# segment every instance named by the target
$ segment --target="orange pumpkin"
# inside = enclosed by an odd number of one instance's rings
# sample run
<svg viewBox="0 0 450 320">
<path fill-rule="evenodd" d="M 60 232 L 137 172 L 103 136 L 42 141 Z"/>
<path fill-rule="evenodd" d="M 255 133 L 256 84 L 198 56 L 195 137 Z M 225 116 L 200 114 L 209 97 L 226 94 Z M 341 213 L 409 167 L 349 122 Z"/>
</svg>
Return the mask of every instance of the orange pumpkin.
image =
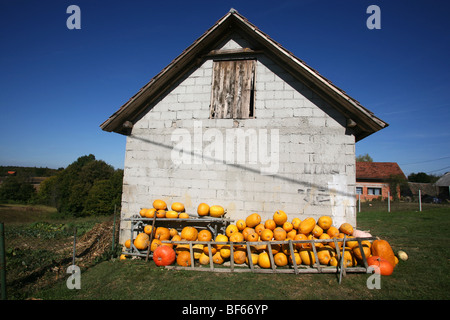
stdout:
<svg viewBox="0 0 450 320">
<path fill-rule="evenodd" d="M 201 230 L 198 234 L 198 241 L 211 241 L 212 239 L 212 234 L 209 230 L 203 229 L 205 230 Z"/>
<path fill-rule="evenodd" d="M 156 250 L 158 247 L 162 245 L 162 244 L 161 240 L 155 239 L 153 239 L 151 243 L 150 249 L 152 252 Z"/>
<path fill-rule="evenodd" d="M 158 199 L 153 202 L 153 208 L 155 208 L 157 210 L 165 210 L 167 209 L 167 205 L 165 201 Z"/>
<path fill-rule="evenodd" d="M 313 251 L 311 250 L 313 249 L 301 249 L 299 252 L 299 254 L 303 264 L 312 266 L 315 262 L 315 256 Z"/>
<path fill-rule="evenodd" d="M 198 262 L 203 265 L 208 264 L 209 264 L 209 255 L 208 255 L 204 253 L 203 252 L 200 256 L 200 258 L 198 258 Z"/>
<path fill-rule="evenodd" d="M 269 219 L 267 220 L 266 220 L 264 224 L 265 228 L 265 229 L 269 229 L 273 231 L 276 228 L 276 224 L 274 220 L 270 219 Z"/>
<path fill-rule="evenodd" d="M 344 223 L 340 225 L 339 231 L 347 235 L 352 235 L 353 231 L 353 227 L 348 223 Z"/>
<path fill-rule="evenodd" d="M 293 228 L 297 230 L 301 223 L 301 219 L 300 219 L 296 217 L 297 218 L 293 218 L 292 222 Z"/>
<path fill-rule="evenodd" d="M 332 257 L 331 252 L 331 250 L 333 249 L 324 247 L 317 250 L 317 254 L 319 262 L 324 265 L 328 265 Z"/>
<path fill-rule="evenodd" d="M 141 250 L 147 249 L 147 248 L 149 244 L 149 235 L 145 233 L 139 233 L 134 241 L 134 247 L 135 245 L 136 249 Z"/>
<path fill-rule="evenodd" d="M 326 233 L 324 233 L 318 238 L 322 240 L 325 239 L 331 239 L 331 237 Z M 328 242 L 321 242 L 324 244 L 328 244 Z"/>
<path fill-rule="evenodd" d="M 148 218 L 153 218 L 157 210 L 154 208 L 150 208 L 152 209 L 147 209 L 145 213 L 145 217 Z"/>
<path fill-rule="evenodd" d="M 205 216 L 209 215 L 210 207 L 209 205 L 205 203 L 202 203 L 198 205 L 197 212 L 199 216 Z"/>
<path fill-rule="evenodd" d="M 228 240 L 229 240 L 227 236 L 222 234 L 218 234 L 215 239 L 215 242 L 228 242 Z M 215 245 L 218 250 L 220 250 L 224 244 L 217 244 Z"/>
<path fill-rule="evenodd" d="M 286 266 L 288 263 L 288 259 L 286 255 L 282 252 L 279 252 L 274 255 L 274 263 L 278 266 L 283 267 L 281 266 Z"/>
<path fill-rule="evenodd" d="M 388 276 L 392 274 L 394 270 L 394 266 L 390 262 L 383 258 L 379 256 L 372 256 L 367 259 L 367 261 L 369 266 L 374 266 L 375 268 L 375 273 L 378 273 L 382 275 Z"/>
<path fill-rule="evenodd" d="M 318 220 L 317 224 L 324 230 L 328 230 L 332 225 L 332 218 L 328 216 L 321 216 Z"/>
<path fill-rule="evenodd" d="M 231 235 L 237 232 L 239 232 L 239 230 L 237 226 L 232 224 L 231 224 L 227 226 L 226 229 L 225 234 L 226 232 L 227 237 L 231 237 Z"/>
<path fill-rule="evenodd" d="M 336 227 L 330 226 L 327 231 L 327 234 L 331 237 L 329 238 L 337 237 L 339 233 L 339 231 Z"/>
<path fill-rule="evenodd" d="M 161 209 L 161 210 L 156 211 L 156 217 L 159 218 L 164 218 L 166 214 L 166 211 Z"/>
<path fill-rule="evenodd" d="M 203 252 L 209 256 L 209 249 L 208 245 L 204 245 L 203 250 Z M 217 250 L 215 246 L 211 246 L 211 251 L 212 257 L 217 251 Z"/>
<path fill-rule="evenodd" d="M 287 232 L 289 232 L 293 230 L 294 229 L 292 223 L 288 221 L 287 221 L 283 224 L 282 228 Z"/>
<path fill-rule="evenodd" d="M 290 256 L 289 254 L 288 259 L 289 263 L 293 265 L 294 260 L 296 263 L 296 265 L 300 265 L 302 262 L 300 256 L 298 252 L 294 252 L 294 259 L 291 254 Z"/>
<path fill-rule="evenodd" d="M 293 240 L 297 233 L 297 230 L 295 229 L 292 230 L 287 233 L 287 239 L 289 239 Z"/>
<path fill-rule="evenodd" d="M 146 225 L 144 228 L 144 232 L 149 235 L 151 234 L 153 230 L 153 226 L 151 225 Z"/>
<path fill-rule="evenodd" d="M 240 219 L 238 221 L 237 219 L 236 225 L 240 232 L 241 231 L 242 231 L 247 227 L 245 221 L 246 220 Z"/>
<path fill-rule="evenodd" d="M 274 222 L 279 226 L 282 226 L 287 220 L 287 215 L 283 210 L 279 210 L 274 213 L 273 218 Z"/>
<path fill-rule="evenodd" d="M 272 240 L 273 236 L 273 234 L 272 230 L 268 229 L 264 229 L 261 234 L 260 237 L 262 241 L 268 241 Z"/>
<path fill-rule="evenodd" d="M 256 233 L 255 229 L 248 227 L 246 227 L 242 232 L 242 234 L 245 240 L 247 240 L 248 236 L 253 233 Z"/>
<path fill-rule="evenodd" d="M 159 246 L 153 253 L 153 259 L 156 265 L 159 266 L 166 266 L 170 265 L 175 261 L 176 257 L 175 251 L 171 248 L 167 246 Z"/>
<path fill-rule="evenodd" d="M 311 232 L 314 237 L 318 238 L 323 234 L 323 230 L 319 225 L 315 225 L 312 231 L 313 232 Z"/>
<path fill-rule="evenodd" d="M 258 263 L 258 256 L 260 256 L 256 253 L 251 253 L 251 256 L 250 256 L 252 264 L 255 265 L 259 264 Z M 246 260 L 246 262 L 249 266 L 250 264 L 249 258 L 247 255 Z"/>
<path fill-rule="evenodd" d="M 185 207 L 182 203 L 178 202 L 174 202 L 171 206 L 171 209 L 174 211 L 179 212 L 177 213 L 185 211 Z"/>
<path fill-rule="evenodd" d="M 277 227 L 273 232 L 273 238 L 277 241 L 283 241 L 285 240 L 287 236 L 287 231 L 280 227 Z"/>
<path fill-rule="evenodd" d="M 219 252 L 221 257 L 224 259 L 228 259 L 231 255 L 231 250 L 229 245 L 224 245 L 220 250 Z"/>
<path fill-rule="evenodd" d="M 247 256 L 246 250 L 242 248 L 241 248 L 234 250 L 233 257 L 235 263 L 237 264 L 241 264 L 245 263 Z"/>
<path fill-rule="evenodd" d="M 170 235 L 172 238 L 179 233 L 178 232 L 175 228 L 171 228 L 169 229 L 170 231 Z"/>
<path fill-rule="evenodd" d="M 304 240 L 308 240 L 307 236 L 304 234 L 300 233 L 296 235 L 295 236 L 293 240 L 298 240 L 302 241 Z M 301 250 L 299 249 L 310 247 L 309 243 L 295 243 L 295 248 L 296 246 L 297 250 Z"/>
<path fill-rule="evenodd" d="M 271 268 L 271 263 L 269 255 L 267 252 L 263 252 L 259 254 L 258 259 L 258 265 L 262 268 Z"/>
<path fill-rule="evenodd" d="M 245 222 L 247 227 L 253 228 L 257 226 L 261 221 L 261 217 L 259 214 L 255 213 L 253 213 L 246 218 Z"/>
<path fill-rule="evenodd" d="M 212 260 L 213 258 L 213 263 L 218 264 L 223 264 L 225 260 L 222 256 L 221 257 L 220 251 L 218 251 L 213 255 Z"/>
<path fill-rule="evenodd" d="M 373 241 L 371 249 L 372 251 L 372 255 L 374 256 L 378 256 L 388 261 L 393 266 L 395 266 L 395 255 L 388 241 L 384 240 L 380 240 L 376 239 L 378 240 Z"/>
<path fill-rule="evenodd" d="M 145 215 L 148 209 L 146 208 L 142 208 L 139 212 L 139 213 L 141 217 L 145 217 Z"/>
<path fill-rule="evenodd" d="M 298 232 L 304 234 L 309 234 L 314 228 L 316 224 L 316 222 L 314 218 L 311 217 L 306 219 L 301 222 L 299 228 L 298 227 Z"/>
<path fill-rule="evenodd" d="M 244 241 L 244 237 L 242 233 L 238 232 L 234 233 L 229 237 L 229 239 L 232 243 L 233 242 L 240 242 Z"/>
<path fill-rule="evenodd" d="M 254 233 L 249 234 L 246 240 L 250 242 L 255 242 L 259 240 L 259 236 L 256 232 Z"/>
<path fill-rule="evenodd" d="M 165 214 L 165 217 L 171 219 L 178 218 L 178 214 L 179 215 L 177 211 L 169 210 L 171 211 L 167 211 Z"/>
<path fill-rule="evenodd" d="M 209 208 L 209 215 L 213 217 L 222 217 L 225 213 L 225 211 L 223 207 L 218 205 L 214 205 Z"/>
<path fill-rule="evenodd" d="M 188 251 L 179 251 L 177 255 L 176 261 L 178 265 L 187 267 L 191 265 L 191 259 L 190 252 Z"/>
<path fill-rule="evenodd" d="M 185 212 L 181 212 L 180 214 L 179 212 L 178 218 L 181 219 L 188 219 L 191 217 Z"/>
<path fill-rule="evenodd" d="M 129 239 L 125 241 L 124 246 L 129 249 L 131 245 L 131 240 Z"/>
<path fill-rule="evenodd" d="M 260 235 L 261 233 L 265 228 L 264 224 L 261 223 L 257 225 L 254 229 L 257 234 Z"/>
<path fill-rule="evenodd" d="M 352 250 L 355 257 L 357 259 L 360 261 L 363 261 L 362 252 L 360 248 L 359 245 L 356 245 Z M 367 245 L 363 244 L 362 243 L 363 252 L 366 259 L 371 256 L 371 250 Z"/>
<path fill-rule="evenodd" d="M 201 257 L 198 259 L 200 264 L 205 265 L 210 263 L 210 259 L 208 254 L 203 253 L 199 256 Z"/>
<path fill-rule="evenodd" d="M 181 232 L 181 238 L 186 240 L 189 241 L 196 241 L 198 237 L 198 231 L 196 228 L 189 226 L 187 226 L 183 228 Z"/>
<path fill-rule="evenodd" d="M 155 239 L 162 240 L 160 241 L 168 240 L 171 238 L 170 231 L 168 228 L 162 227 L 157 227 L 155 233 Z"/>
</svg>

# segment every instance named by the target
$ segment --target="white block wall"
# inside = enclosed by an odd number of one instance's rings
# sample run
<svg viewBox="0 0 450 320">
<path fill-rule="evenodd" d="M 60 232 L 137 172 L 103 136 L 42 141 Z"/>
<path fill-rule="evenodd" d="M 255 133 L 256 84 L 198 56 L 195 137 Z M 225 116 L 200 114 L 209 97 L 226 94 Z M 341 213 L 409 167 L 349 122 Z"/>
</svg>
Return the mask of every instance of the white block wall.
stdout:
<svg viewBox="0 0 450 320">
<path fill-rule="evenodd" d="M 203 201 L 211 205 L 221 205 L 227 209 L 227 216 L 234 219 L 244 218 L 254 212 L 260 213 L 263 220 L 270 218 L 277 209 L 285 210 L 290 219 L 297 216 L 301 219 L 326 215 L 332 216 L 337 227 L 344 221 L 356 225 L 355 202 L 355 140 L 353 135 L 346 134 L 345 118 L 305 86 L 272 61 L 262 55 L 257 58 L 256 75 L 255 118 L 242 120 L 224 119 L 209 119 L 213 60 L 209 60 L 178 82 L 135 123 L 131 135 L 127 137 L 122 206 L 122 218 L 138 214 L 142 207 L 151 207 L 154 199 L 164 199 L 169 205 L 176 200 L 184 203 L 188 213 L 196 214 L 197 205 Z M 267 150 L 280 152 L 271 163 L 276 172 L 271 175 L 261 174 L 261 167 L 267 167 L 258 152 L 256 164 L 249 161 L 248 149 L 259 152 L 258 146 L 247 144 L 246 162 L 242 163 L 222 161 L 214 164 L 208 156 L 209 134 L 219 133 L 225 138 L 238 130 L 245 133 L 254 132 L 259 139 L 263 136 L 260 129 L 267 130 L 269 143 L 271 138 L 270 133 L 278 132 L 278 143 Z M 192 156 L 189 163 L 176 163 L 180 158 L 173 157 L 173 150 L 177 143 L 176 136 L 181 132 L 190 132 L 193 151 L 201 156 Z M 248 44 L 237 36 L 221 46 L 228 49 Z M 123 221 L 121 227 L 121 243 L 129 238 L 129 224 Z M 232 152 L 224 146 L 224 157 Z"/>
</svg>

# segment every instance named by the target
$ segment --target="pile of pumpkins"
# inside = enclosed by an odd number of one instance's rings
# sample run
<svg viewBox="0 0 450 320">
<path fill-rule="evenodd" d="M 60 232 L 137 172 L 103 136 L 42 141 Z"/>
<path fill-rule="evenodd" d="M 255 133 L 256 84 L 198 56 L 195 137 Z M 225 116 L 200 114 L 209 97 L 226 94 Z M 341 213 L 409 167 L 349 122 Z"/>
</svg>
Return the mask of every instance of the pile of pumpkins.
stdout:
<svg viewBox="0 0 450 320">
<path fill-rule="evenodd" d="M 273 262 L 278 267 L 292 265 L 294 258 L 297 265 L 307 265 L 311 266 L 316 264 L 316 256 L 312 247 L 313 244 L 317 253 L 318 264 L 329 266 L 340 266 L 337 251 L 338 249 L 342 258 L 344 267 L 350 267 L 362 264 L 363 260 L 360 246 L 354 238 L 372 237 L 366 232 L 358 230 L 348 223 L 343 223 L 338 227 L 334 226 L 332 218 L 328 216 L 321 216 L 317 221 L 310 217 L 302 221 L 297 217 L 289 221 L 286 212 L 279 210 L 273 214 L 273 218 L 262 221 L 259 213 L 254 213 L 227 226 L 224 234 L 218 234 L 213 240 L 213 235 L 208 229 L 200 230 L 191 226 L 186 226 L 179 232 L 173 228 L 145 226 L 144 232 L 138 234 L 134 241 L 135 247 L 139 250 L 145 250 L 150 245 L 150 249 L 153 253 L 153 259 L 157 265 L 169 265 L 174 263 L 186 267 L 191 265 L 191 252 L 188 244 L 177 244 L 162 241 L 220 242 L 209 245 L 201 243 L 192 245 L 194 260 L 203 265 L 210 265 L 210 249 L 213 263 L 220 265 L 231 259 L 231 242 L 285 241 L 281 244 L 275 243 L 270 244 L 270 251 L 265 244 L 250 245 L 250 257 L 245 245 L 233 245 L 233 260 L 235 264 L 249 264 L 249 258 L 253 264 L 263 268 L 272 268 L 272 262 L 269 255 L 271 250 L 273 257 Z M 361 240 L 361 246 L 369 266 L 374 266 L 375 271 L 383 275 L 391 275 L 399 260 L 386 240 L 376 240 Z M 140 211 L 141 216 L 150 217 L 149 210 L 163 218 L 163 210 L 166 217 L 181 218 L 189 215 L 184 215 L 184 205 L 178 202 L 173 203 L 169 212 L 165 202 L 161 200 L 155 200 L 152 209 L 144 209 Z M 202 202 L 197 209 L 198 216 L 222 217 L 226 211 L 220 206 L 210 206 Z M 291 254 L 288 239 L 295 240 L 306 240 L 323 239 L 331 241 L 293 243 L 294 254 Z M 333 242 L 334 238 L 344 238 L 346 235 L 345 250 L 342 249 L 343 242 Z M 399 251 L 399 257 L 404 260 L 408 259 L 406 253 Z M 130 239 L 124 245 L 130 248 Z M 150 236 L 153 232 L 152 242 L 150 243 Z"/>
</svg>

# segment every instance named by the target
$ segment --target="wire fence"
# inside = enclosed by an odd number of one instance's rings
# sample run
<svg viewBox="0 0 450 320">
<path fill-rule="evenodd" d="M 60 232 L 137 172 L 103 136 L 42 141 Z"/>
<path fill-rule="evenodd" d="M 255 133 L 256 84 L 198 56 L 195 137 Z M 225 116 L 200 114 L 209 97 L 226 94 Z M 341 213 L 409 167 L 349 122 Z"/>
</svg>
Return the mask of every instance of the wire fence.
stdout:
<svg viewBox="0 0 450 320">
<path fill-rule="evenodd" d="M 357 198 L 356 206 L 358 212 L 379 212 L 383 211 L 388 212 L 415 211 L 419 212 L 439 208 L 448 208 L 450 211 L 450 203 L 447 202 L 437 203 L 420 201 L 419 199 L 413 199 L 409 201 L 401 200 L 389 200 L 387 199 L 367 201 L 361 201 Z"/>
</svg>

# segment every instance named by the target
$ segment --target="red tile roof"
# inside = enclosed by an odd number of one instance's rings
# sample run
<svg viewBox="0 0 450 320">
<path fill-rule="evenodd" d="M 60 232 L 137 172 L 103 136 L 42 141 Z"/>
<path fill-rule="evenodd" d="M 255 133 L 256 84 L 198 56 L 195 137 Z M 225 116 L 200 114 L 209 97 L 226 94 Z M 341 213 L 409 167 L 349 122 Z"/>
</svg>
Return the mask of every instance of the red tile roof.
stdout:
<svg viewBox="0 0 450 320">
<path fill-rule="evenodd" d="M 406 179 L 406 177 L 401 169 L 397 163 L 393 162 L 356 162 L 356 179 L 364 179 L 383 180 L 387 180 L 392 175 L 399 175 Z"/>
</svg>

